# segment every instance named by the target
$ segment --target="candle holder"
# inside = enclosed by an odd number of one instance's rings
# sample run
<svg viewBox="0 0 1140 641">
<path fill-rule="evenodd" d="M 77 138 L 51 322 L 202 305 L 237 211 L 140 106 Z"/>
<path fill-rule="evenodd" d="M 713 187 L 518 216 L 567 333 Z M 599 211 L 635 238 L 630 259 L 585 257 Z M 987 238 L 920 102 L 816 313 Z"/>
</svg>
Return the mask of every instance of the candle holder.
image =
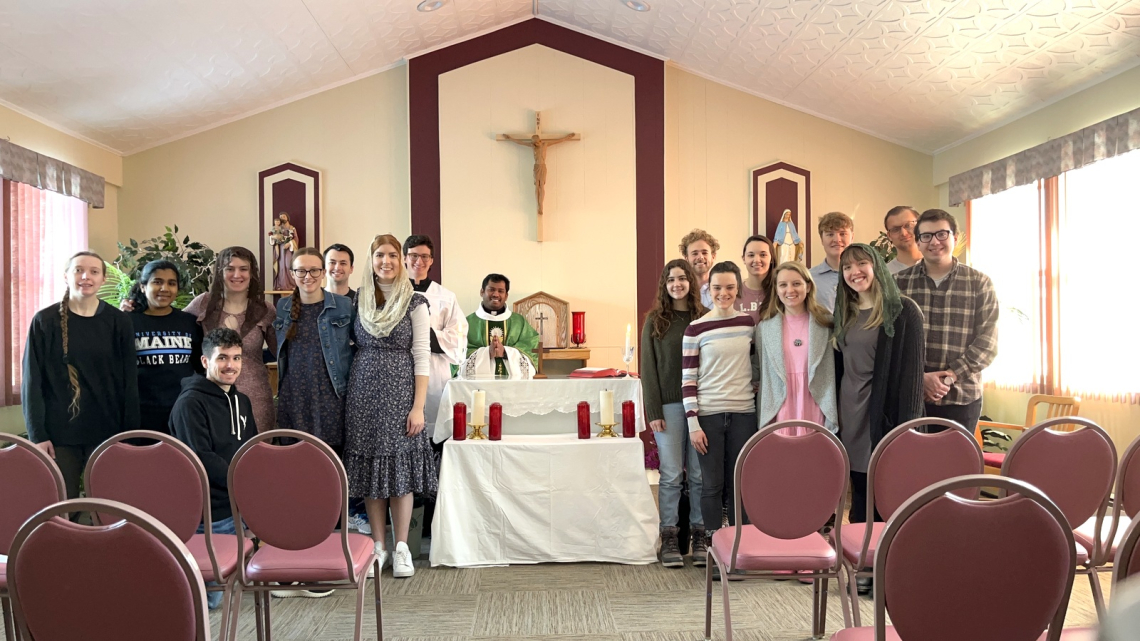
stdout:
<svg viewBox="0 0 1140 641">
<path fill-rule="evenodd" d="M 472 429 L 472 434 L 467 438 L 470 440 L 487 440 L 487 436 L 483 434 L 482 430 L 486 425 L 486 423 L 469 423 L 469 425 Z"/>
<path fill-rule="evenodd" d="M 599 438 L 616 438 L 619 436 L 611 429 L 618 423 L 599 423 L 595 423 L 603 429 L 598 435 Z"/>
</svg>

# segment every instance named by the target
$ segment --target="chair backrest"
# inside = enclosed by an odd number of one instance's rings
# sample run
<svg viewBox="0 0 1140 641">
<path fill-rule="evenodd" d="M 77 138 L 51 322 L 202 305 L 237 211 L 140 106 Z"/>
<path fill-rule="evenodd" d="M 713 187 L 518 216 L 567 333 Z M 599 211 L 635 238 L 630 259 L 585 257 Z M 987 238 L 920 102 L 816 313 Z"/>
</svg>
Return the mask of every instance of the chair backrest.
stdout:
<svg viewBox="0 0 1140 641">
<path fill-rule="evenodd" d="M 1048 626 L 1050 641 L 1059 639 L 1073 582 L 1075 563 L 1075 540 L 1062 512 L 1046 495 L 1023 481 L 980 474 L 944 480 L 918 493 L 901 506 L 887 524 L 876 554 L 874 587 L 876 640 L 886 639 L 886 613 L 900 638 L 945 641 L 965 639 L 1000 639 L 1004 641 L 1036 641 Z M 967 500 L 953 493 L 966 489 L 997 486 L 1009 495 L 995 501 Z M 994 550 L 1007 549 L 1011 541 L 1016 541 L 1018 554 L 1001 558 L 999 573 L 988 561 Z M 1003 603 L 1001 608 L 977 608 L 978 603 Z"/>
<path fill-rule="evenodd" d="M 1140 518 L 1132 521 L 1119 543 L 1117 549 L 1113 567 L 1113 587 L 1122 581 L 1140 573 Z"/>
<path fill-rule="evenodd" d="M 918 418 L 899 425 L 882 439 L 872 454 L 868 469 L 867 515 L 874 514 L 875 510 L 885 519 L 889 519 L 900 506 L 913 495 L 936 482 L 959 476 L 984 473 L 982 452 L 973 436 L 960 423 L 940 418 Z M 928 426 L 943 427 L 942 432 L 926 433 L 917 430 Z"/>
<path fill-rule="evenodd" d="M 263 543 L 288 550 L 305 550 L 325 541 L 337 526 L 338 520 L 347 524 L 348 485 L 344 466 L 333 450 L 320 439 L 301 431 L 278 429 L 260 433 L 250 438 L 235 454 L 229 469 L 229 491 L 235 522 L 243 522 Z M 348 548 L 347 529 L 341 527 L 341 538 L 350 576 L 355 577 L 352 571 L 352 559 Z M 270 442 L 275 438 L 295 440 L 291 445 L 274 445 Z M 244 536 L 242 528 L 238 528 L 239 546 L 243 544 Z M 245 581 L 243 565 L 241 580 Z"/>
<path fill-rule="evenodd" d="M 0 554 L 8 555 L 12 541 L 21 525 L 30 517 L 43 508 L 66 498 L 66 491 L 62 476 L 55 462 L 29 440 L 10 434 L 0 433 Z"/>
<path fill-rule="evenodd" d="M 1074 529 L 1096 515 L 1097 546 L 1092 555 L 1093 559 L 1100 559 L 1102 547 L 1100 534 L 1110 494 L 1116 477 L 1117 457 L 1115 448 L 1107 433 L 1094 422 L 1078 417 L 1069 416 L 1049 419 L 1025 431 L 1008 452 L 1001 471 L 1001 475 L 1024 481 L 1041 490 L 1060 508 Z M 1055 425 L 1082 425 L 1080 430 L 1060 432 L 1050 429 Z"/>
<path fill-rule="evenodd" d="M 822 529 L 833 515 L 842 515 L 850 469 L 848 457 L 840 441 L 823 426 L 807 421 L 792 420 L 771 424 L 752 436 L 742 448 L 735 465 L 735 507 L 738 515 L 732 561 L 734 567 L 742 531 L 740 515 L 747 513 L 753 526 L 771 536 L 782 539 L 801 538 Z M 793 437 L 778 431 L 788 427 L 803 427 L 813 430 L 808 434 Z M 834 537 L 838 537 L 842 519 L 836 517 Z"/>
<path fill-rule="evenodd" d="M 135 507 L 156 518 L 173 531 L 182 542 L 189 542 L 200 523 L 211 522 L 208 481 L 205 470 L 197 456 L 186 445 L 169 435 L 145 430 L 135 430 L 113 436 L 99 446 L 89 458 L 84 475 L 86 492 L 89 497 L 113 500 Z M 146 445 L 130 444 L 127 439 L 145 438 L 156 442 Z"/>
<path fill-rule="evenodd" d="M 17 624 L 24 638 L 40 641 L 68 641 L 91 637 L 94 629 L 100 637 L 129 640 L 162 639 L 166 641 L 206 641 L 210 634 L 203 579 L 189 551 L 168 527 L 137 509 L 118 502 L 95 499 L 82 499 L 55 503 L 37 512 L 20 528 L 13 543 L 7 571 Z M 79 511 L 97 512 L 121 519 L 109 525 L 86 526 L 66 520 L 67 513 Z"/>
<path fill-rule="evenodd" d="M 1130 518 L 1135 519 L 1140 512 L 1140 436 L 1129 445 L 1120 461 L 1115 492 L 1115 500 L 1119 508 Z"/>
<path fill-rule="evenodd" d="M 1027 406 L 1027 411 L 1024 425 L 1028 427 L 1045 420 L 1066 416 L 1078 416 L 1081 401 L 1079 397 L 1037 394 L 1030 397 Z M 1075 424 L 1069 423 L 1067 424 L 1058 424 L 1053 427 L 1054 431 L 1072 431 L 1077 428 Z M 1039 414 L 1044 404 L 1044 416 Z"/>
</svg>

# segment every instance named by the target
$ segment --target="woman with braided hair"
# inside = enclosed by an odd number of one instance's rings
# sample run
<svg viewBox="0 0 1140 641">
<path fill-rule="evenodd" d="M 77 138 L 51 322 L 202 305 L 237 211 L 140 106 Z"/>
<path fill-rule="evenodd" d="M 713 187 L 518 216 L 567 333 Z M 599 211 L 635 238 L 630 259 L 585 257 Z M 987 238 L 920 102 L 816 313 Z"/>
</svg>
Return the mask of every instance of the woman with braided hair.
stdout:
<svg viewBox="0 0 1140 641">
<path fill-rule="evenodd" d="M 278 301 L 274 323 L 277 345 L 279 382 L 277 416 L 279 428 L 301 430 L 317 436 L 338 452 L 342 452 L 344 441 L 344 408 L 349 376 L 354 354 L 351 332 L 356 309 L 349 298 L 323 290 L 324 262 L 321 254 L 316 248 L 306 247 L 298 250 L 293 256 L 290 273 L 296 287 L 291 295 Z"/>
<path fill-rule="evenodd" d="M 273 305 L 264 300 L 264 287 L 256 256 L 248 249 L 237 245 L 220 250 L 215 260 L 213 278 L 209 291 L 194 298 L 184 311 L 195 314 L 205 333 L 220 326 L 238 331 L 243 341 L 242 368 L 234 386 L 250 398 L 256 425 L 260 432 L 275 429 L 276 423 L 273 396 L 263 355 L 265 347 L 275 353 L 277 342 L 272 324 L 275 313 Z"/>
<path fill-rule="evenodd" d="M 107 438 L 122 431 L 137 429 L 139 425 L 139 399 L 133 325 L 127 315 L 97 298 L 98 290 L 105 280 L 104 260 L 95 252 L 81 251 L 68 260 L 65 275 L 67 288 L 61 301 L 39 311 L 32 320 L 23 357 L 22 407 L 29 436 L 42 450 L 55 459 L 63 475 L 68 498 L 78 498 L 81 477 L 88 458 L 94 449 Z"/>
</svg>

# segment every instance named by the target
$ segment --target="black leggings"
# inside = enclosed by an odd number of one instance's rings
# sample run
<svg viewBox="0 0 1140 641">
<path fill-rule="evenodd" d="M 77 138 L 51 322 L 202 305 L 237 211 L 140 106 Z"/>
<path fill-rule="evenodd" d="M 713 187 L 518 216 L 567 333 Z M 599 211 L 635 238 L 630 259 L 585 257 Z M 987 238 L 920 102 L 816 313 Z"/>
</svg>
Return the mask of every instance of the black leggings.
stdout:
<svg viewBox="0 0 1140 641">
<path fill-rule="evenodd" d="M 701 511 L 706 531 L 718 530 L 722 521 L 722 510 L 727 497 L 729 524 L 736 524 L 734 493 L 734 472 L 737 459 L 747 440 L 757 432 L 757 419 L 754 412 L 744 413 L 721 413 L 697 417 L 708 442 L 706 454 L 698 454 L 702 474 Z M 748 516 L 743 514 L 741 523 L 749 523 Z"/>
</svg>

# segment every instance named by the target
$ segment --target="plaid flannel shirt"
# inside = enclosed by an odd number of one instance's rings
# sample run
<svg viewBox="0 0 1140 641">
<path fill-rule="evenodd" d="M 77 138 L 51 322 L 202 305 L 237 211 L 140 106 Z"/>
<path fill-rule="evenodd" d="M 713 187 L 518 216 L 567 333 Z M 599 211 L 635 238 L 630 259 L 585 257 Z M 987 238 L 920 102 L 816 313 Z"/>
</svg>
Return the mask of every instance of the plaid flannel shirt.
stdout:
<svg viewBox="0 0 1140 641">
<path fill-rule="evenodd" d="M 954 265 L 941 284 L 936 286 L 927 274 L 924 260 L 898 273 L 895 277 L 902 294 L 914 300 L 923 313 L 926 343 L 924 372 L 951 370 L 957 380 L 937 405 L 965 405 L 982 397 L 982 371 L 991 364 L 997 353 L 999 304 L 992 282 L 988 276 L 953 259 Z"/>
</svg>

